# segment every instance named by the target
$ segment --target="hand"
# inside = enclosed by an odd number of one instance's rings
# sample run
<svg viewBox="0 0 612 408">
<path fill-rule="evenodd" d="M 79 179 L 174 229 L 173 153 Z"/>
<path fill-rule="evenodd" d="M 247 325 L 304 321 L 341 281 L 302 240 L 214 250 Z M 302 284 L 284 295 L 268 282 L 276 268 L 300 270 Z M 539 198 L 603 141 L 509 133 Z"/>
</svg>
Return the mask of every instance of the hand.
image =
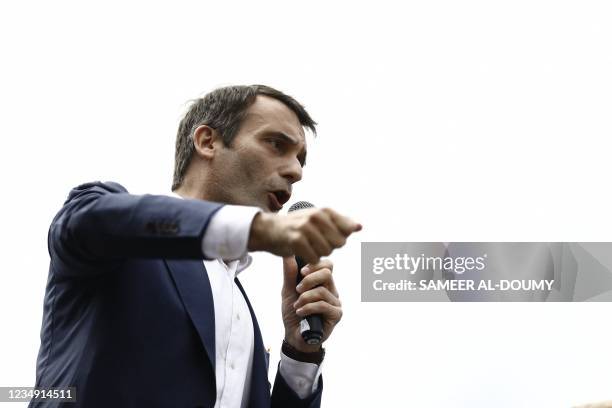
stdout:
<svg viewBox="0 0 612 408">
<path fill-rule="evenodd" d="M 306 266 L 307 271 L 303 273 L 304 277 L 296 291 L 297 265 L 294 257 L 283 258 L 284 280 L 282 291 L 282 315 L 285 328 L 285 340 L 293 347 L 304 352 L 312 352 L 320 350 L 320 345 L 308 345 L 303 339 L 300 332 L 300 322 L 304 316 L 315 314 L 321 314 L 323 326 L 323 335 L 322 342 L 328 338 L 336 325 L 342 318 L 342 308 L 332 275 L 333 265 L 331 261 L 326 259 L 314 264 Z"/>
<path fill-rule="evenodd" d="M 258 213 L 253 220 L 249 237 L 248 246 L 249 251 L 263 250 L 279 256 L 289 256 L 294 255 L 300 257 L 309 263 L 316 264 L 322 256 L 328 256 L 334 249 L 342 247 L 346 243 L 346 239 L 354 232 L 361 230 L 362 226 L 349 218 L 339 214 L 330 208 L 310 208 L 291 212 L 287 215 L 266 213 Z"/>
</svg>

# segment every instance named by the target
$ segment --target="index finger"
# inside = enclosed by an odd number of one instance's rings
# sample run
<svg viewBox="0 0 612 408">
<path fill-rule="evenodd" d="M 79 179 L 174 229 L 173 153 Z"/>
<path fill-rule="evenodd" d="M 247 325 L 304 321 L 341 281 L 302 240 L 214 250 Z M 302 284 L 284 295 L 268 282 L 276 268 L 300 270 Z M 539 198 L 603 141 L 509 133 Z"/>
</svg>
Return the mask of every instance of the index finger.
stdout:
<svg viewBox="0 0 612 408">
<path fill-rule="evenodd" d="M 342 215 L 330 208 L 326 208 L 326 210 L 340 231 L 346 237 L 353 233 L 362 230 L 362 225 L 354 221 L 350 218 Z"/>
</svg>

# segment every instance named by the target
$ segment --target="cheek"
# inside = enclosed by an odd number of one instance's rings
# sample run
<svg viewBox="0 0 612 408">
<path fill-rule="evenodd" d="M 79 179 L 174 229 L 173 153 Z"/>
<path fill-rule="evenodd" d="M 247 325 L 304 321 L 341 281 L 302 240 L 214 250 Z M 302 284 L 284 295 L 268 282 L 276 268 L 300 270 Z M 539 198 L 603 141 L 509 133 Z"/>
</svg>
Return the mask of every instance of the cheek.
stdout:
<svg viewBox="0 0 612 408">
<path fill-rule="evenodd" d="M 251 154 L 252 155 L 247 154 L 242 156 L 238 163 L 240 175 L 246 183 L 256 188 L 257 188 L 258 184 L 265 179 L 267 168 L 270 164 L 268 160 L 260 156 Z"/>
<path fill-rule="evenodd" d="M 273 158 L 266 152 L 264 148 L 258 147 L 259 148 L 244 150 L 246 151 L 241 152 L 241 164 L 250 176 L 261 175 L 266 173 L 267 169 L 272 165 Z"/>
</svg>

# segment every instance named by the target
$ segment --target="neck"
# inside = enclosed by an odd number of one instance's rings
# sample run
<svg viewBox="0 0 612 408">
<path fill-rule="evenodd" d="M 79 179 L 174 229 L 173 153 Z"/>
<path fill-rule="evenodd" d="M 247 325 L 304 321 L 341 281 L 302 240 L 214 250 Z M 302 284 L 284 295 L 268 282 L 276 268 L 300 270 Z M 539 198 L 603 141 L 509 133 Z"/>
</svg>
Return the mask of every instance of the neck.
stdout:
<svg viewBox="0 0 612 408">
<path fill-rule="evenodd" d="M 211 200 L 211 194 L 205 190 L 205 186 L 208 184 L 203 180 L 194 180 L 191 178 L 186 178 L 183 182 L 177 189 L 173 190 L 174 193 L 184 198 L 190 198 L 204 200 Z"/>
</svg>

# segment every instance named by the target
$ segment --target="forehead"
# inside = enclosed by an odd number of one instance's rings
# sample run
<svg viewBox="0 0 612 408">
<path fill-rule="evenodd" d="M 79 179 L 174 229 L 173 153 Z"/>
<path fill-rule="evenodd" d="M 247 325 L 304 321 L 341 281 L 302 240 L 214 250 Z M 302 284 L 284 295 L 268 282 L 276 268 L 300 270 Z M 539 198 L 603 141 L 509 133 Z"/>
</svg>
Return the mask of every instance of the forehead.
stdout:
<svg viewBox="0 0 612 408">
<path fill-rule="evenodd" d="M 279 100 L 266 96 L 258 95 L 255 101 L 247 110 L 242 126 L 243 130 L 253 133 L 282 133 L 305 145 L 305 134 L 297 116 L 292 110 Z"/>
</svg>

